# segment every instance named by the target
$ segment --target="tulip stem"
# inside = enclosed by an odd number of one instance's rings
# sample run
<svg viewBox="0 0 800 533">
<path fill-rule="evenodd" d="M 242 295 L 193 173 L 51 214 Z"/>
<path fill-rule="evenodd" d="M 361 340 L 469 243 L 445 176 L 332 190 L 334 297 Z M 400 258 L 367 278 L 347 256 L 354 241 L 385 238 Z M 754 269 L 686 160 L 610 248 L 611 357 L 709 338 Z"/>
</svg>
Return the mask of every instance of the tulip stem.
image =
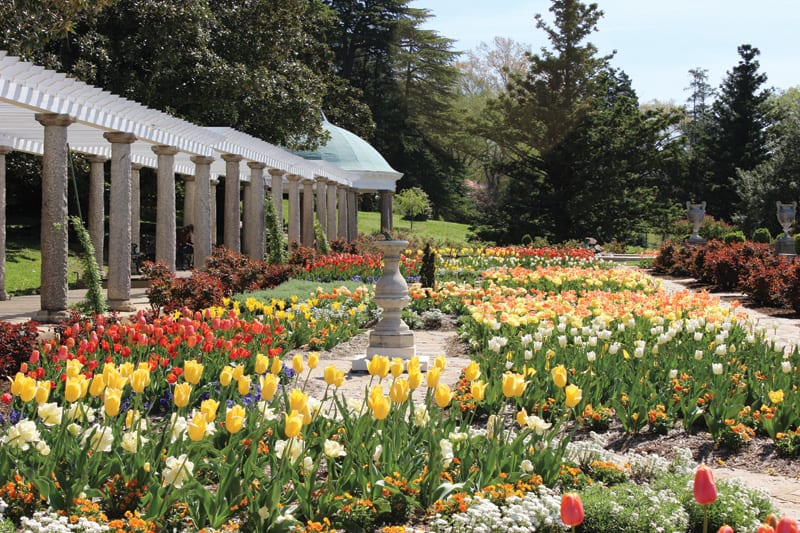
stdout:
<svg viewBox="0 0 800 533">
<path fill-rule="evenodd" d="M 707 505 L 703 505 L 704 514 L 703 529 L 703 533 L 707 533 L 708 531 L 708 510 Z"/>
</svg>

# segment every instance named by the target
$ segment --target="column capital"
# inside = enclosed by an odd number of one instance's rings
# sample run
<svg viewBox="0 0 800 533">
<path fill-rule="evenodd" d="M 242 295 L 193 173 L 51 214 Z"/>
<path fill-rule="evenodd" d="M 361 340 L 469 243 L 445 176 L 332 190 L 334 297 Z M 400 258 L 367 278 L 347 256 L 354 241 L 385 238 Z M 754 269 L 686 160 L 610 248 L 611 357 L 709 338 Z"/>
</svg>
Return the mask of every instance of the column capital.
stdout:
<svg viewBox="0 0 800 533">
<path fill-rule="evenodd" d="M 68 126 L 74 122 L 75 118 L 68 114 L 46 113 L 37 113 L 33 116 L 38 122 L 44 126 Z"/>
<path fill-rule="evenodd" d="M 315 180 L 319 183 L 327 184 L 328 183 L 333 181 L 323 176 L 315 176 Z"/>
<path fill-rule="evenodd" d="M 106 132 L 102 135 L 106 140 L 113 144 L 130 144 L 136 141 L 137 139 L 136 135 L 132 133 L 115 131 L 116 132 Z"/>
<path fill-rule="evenodd" d="M 271 176 L 277 176 L 282 177 L 287 172 L 281 169 L 271 168 L 268 171 Z"/>
<path fill-rule="evenodd" d="M 176 147 L 168 145 L 154 145 L 150 148 L 156 155 L 173 156 L 177 154 L 180 150 Z"/>
<path fill-rule="evenodd" d="M 255 161 L 251 161 L 247 163 L 247 165 L 250 169 L 257 170 L 266 168 L 267 164 Z"/>
<path fill-rule="evenodd" d="M 342 183 L 336 183 L 336 186 L 338 190 L 342 191 L 342 190 L 346 191 L 350 189 L 351 188 L 347 185 Z"/>
<path fill-rule="evenodd" d="M 131 165 L 131 169 L 134 171 L 140 171 L 143 167 L 144 169 L 144 165 L 138 163 L 134 163 Z"/>
<path fill-rule="evenodd" d="M 248 187 L 252 185 L 252 182 L 248 180 L 247 181 L 243 180 L 241 181 L 240 182 L 240 186 L 243 188 Z"/>
<path fill-rule="evenodd" d="M 185 182 L 188 182 L 195 181 L 195 176 L 190 174 L 179 174 Z"/>
<path fill-rule="evenodd" d="M 13 151 L 13 147 L 5 145 L 0 145 L 0 155 L 6 155 Z"/>
<path fill-rule="evenodd" d="M 316 181 L 312 178 L 303 178 L 301 182 L 304 185 L 313 185 L 315 182 Z"/>
<path fill-rule="evenodd" d="M 295 174 L 286 174 L 287 179 L 290 181 L 295 182 L 299 182 L 302 178 L 303 180 L 303 176 Z"/>
<path fill-rule="evenodd" d="M 105 163 L 109 158 L 105 156 L 101 155 L 91 154 L 92 155 L 87 155 L 86 158 L 90 163 Z"/>
<path fill-rule="evenodd" d="M 213 157 L 197 155 L 190 157 L 190 161 L 197 165 L 210 165 L 214 161 Z"/>
<path fill-rule="evenodd" d="M 221 158 L 225 161 L 231 163 L 237 163 L 243 160 L 243 156 L 241 156 L 237 154 L 225 153 L 227 154 L 222 154 Z"/>
</svg>

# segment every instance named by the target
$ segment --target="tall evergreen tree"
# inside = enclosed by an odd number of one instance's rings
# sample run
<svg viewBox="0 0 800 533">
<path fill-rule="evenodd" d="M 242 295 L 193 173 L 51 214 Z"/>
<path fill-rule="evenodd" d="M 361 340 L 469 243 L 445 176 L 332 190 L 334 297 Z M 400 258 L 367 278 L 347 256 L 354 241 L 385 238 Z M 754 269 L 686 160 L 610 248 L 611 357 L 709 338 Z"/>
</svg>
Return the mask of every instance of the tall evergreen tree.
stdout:
<svg viewBox="0 0 800 533">
<path fill-rule="evenodd" d="M 705 185 L 710 178 L 712 164 L 709 154 L 713 129 L 713 123 L 712 106 L 715 95 L 714 89 L 708 82 L 708 69 L 696 68 L 688 71 L 691 77 L 690 86 L 686 89 L 692 91 L 687 101 L 687 117 L 681 126 L 687 142 L 687 149 L 686 160 L 687 164 L 686 179 L 682 184 L 688 201 L 699 202 L 706 199 Z"/>
<path fill-rule="evenodd" d="M 736 191 L 735 178 L 737 170 L 750 171 L 763 162 L 767 154 L 766 137 L 767 121 L 765 103 L 770 94 L 769 90 L 760 88 L 767 82 L 767 75 L 758 72 L 760 63 L 755 59 L 761 52 L 748 44 L 738 46 L 739 62 L 727 75 L 720 88 L 720 95 L 713 105 L 713 123 L 710 153 L 712 161 L 712 175 L 706 190 L 707 212 L 718 218 L 730 221 L 737 210 L 741 199 Z"/>
</svg>

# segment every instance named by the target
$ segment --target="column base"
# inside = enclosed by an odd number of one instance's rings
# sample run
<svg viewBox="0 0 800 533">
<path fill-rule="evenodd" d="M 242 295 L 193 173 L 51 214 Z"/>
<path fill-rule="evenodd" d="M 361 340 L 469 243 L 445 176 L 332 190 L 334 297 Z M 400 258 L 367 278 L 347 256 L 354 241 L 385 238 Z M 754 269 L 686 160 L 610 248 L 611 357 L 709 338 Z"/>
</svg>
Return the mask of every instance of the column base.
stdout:
<svg viewBox="0 0 800 533">
<path fill-rule="evenodd" d="M 41 323 L 47 323 L 51 324 L 55 323 L 59 323 L 69 319 L 71 315 L 67 310 L 47 310 L 43 309 L 36 312 L 31 318 L 34 321 Z"/>
<path fill-rule="evenodd" d="M 366 350 L 366 354 L 357 356 L 352 363 L 351 372 L 367 372 L 367 363 L 376 355 L 385 356 L 391 358 L 400 358 L 407 361 L 416 356 L 416 348 L 414 340 L 413 332 L 409 331 L 402 334 L 395 334 L 377 333 L 373 331 L 370 335 L 370 343 Z M 420 365 L 422 370 L 427 370 L 428 357 L 420 358 Z"/>
<path fill-rule="evenodd" d="M 7 301 L 11 299 L 11 295 L 8 293 L 4 291 L 0 291 L 0 301 Z"/>
<path fill-rule="evenodd" d="M 132 305 L 130 299 L 125 299 L 123 300 L 108 300 L 108 306 L 111 311 L 130 312 L 136 311 L 136 306 Z"/>
</svg>

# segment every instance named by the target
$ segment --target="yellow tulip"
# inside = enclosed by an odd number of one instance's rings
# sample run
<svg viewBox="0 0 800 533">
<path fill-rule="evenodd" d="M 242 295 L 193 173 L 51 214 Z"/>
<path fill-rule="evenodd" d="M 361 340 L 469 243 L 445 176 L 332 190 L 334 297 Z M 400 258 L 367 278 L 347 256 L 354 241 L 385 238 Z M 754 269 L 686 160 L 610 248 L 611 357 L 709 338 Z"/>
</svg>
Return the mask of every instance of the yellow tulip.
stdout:
<svg viewBox="0 0 800 533">
<path fill-rule="evenodd" d="M 81 382 L 81 377 L 85 382 L 85 377 L 81 375 L 78 377 L 69 377 L 66 379 L 64 396 L 67 401 L 71 403 L 75 402 L 82 397 L 83 388 Z"/>
<path fill-rule="evenodd" d="M 183 376 L 185 380 L 189 383 L 196 386 L 199 382 L 202 376 L 204 368 L 204 365 L 194 360 L 188 360 L 184 362 L 184 371 Z"/>
<path fill-rule="evenodd" d="M 150 374 L 149 369 L 140 369 L 142 368 L 134 370 L 131 377 L 131 386 L 135 393 L 142 393 L 146 387 L 150 384 Z"/>
<path fill-rule="evenodd" d="M 176 407 L 182 408 L 187 406 L 189 402 L 192 390 L 192 385 L 184 382 L 176 385 L 174 392 L 174 403 Z"/>
<path fill-rule="evenodd" d="M 296 411 L 292 411 L 291 414 L 286 415 L 285 426 L 285 434 L 287 438 L 293 438 L 297 437 L 300 433 L 302 429 L 303 425 L 303 415 Z"/>
<path fill-rule="evenodd" d="M 411 359 L 408 360 L 406 367 L 407 371 L 410 374 L 414 370 L 421 372 L 421 367 L 418 356 L 414 355 Z"/>
<path fill-rule="evenodd" d="M 255 360 L 255 365 L 254 370 L 256 374 L 262 374 L 266 373 L 269 365 L 269 358 L 262 353 L 257 353 Z"/>
<path fill-rule="evenodd" d="M 582 397 L 582 392 L 580 388 L 575 385 L 571 384 L 565 387 L 565 392 L 566 396 L 565 403 L 568 408 L 573 408 L 581 401 Z"/>
<path fill-rule="evenodd" d="M 408 380 L 410 390 L 415 390 L 420 386 L 423 377 L 421 371 L 417 368 L 415 369 L 409 369 Z"/>
<path fill-rule="evenodd" d="M 272 374 L 276 375 L 280 374 L 283 369 L 283 365 L 282 360 L 278 357 L 277 356 L 272 358 L 272 362 L 270 370 Z"/>
<path fill-rule="evenodd" d="M 196 412 L 188 424 L 188 432 L 190 440 L 197 442 L 203 439 L 206 430 L 207 420 L 206 416 L 200 412 Z"/>
<path fill-rule="evenodd" d="M 388 398 L 383 393 L 381 385 L 378 385 L 373 387 L 369 395 L 368 404 L 376 420 L 383 420 L 388 416 L 391 404 Z"/>
<path fill-rule="evenodd" d="M 478 380 L 471 383 L 470 391 L 472 396 L 474 400 L 479 402 L 484 400 L 485 396 L 485 391 L 487 387 L 487 383 Z"/>
<path fill-rule="evenodd" d="M 438 355 L 434 360 L 434 367 L 436 367 L 443 371 L 445 369 L 446 365 L 446 359 L 444 355 Z"/>
<path fill-rule="evenodd" d="M 232 380 L 237 381 L 244 375 L 244 366 L 242 365 L 236 365 L 233 367 Z"/>
<path fill-rule="evenodd" d="M 26 377 L 22 372 L 17 372 L 14 379 L 11 384 L 10 391 L 13 396 L 19 396 L 21 392 L 22 388 L 22 384 Z"/>
<path fill-rule="evenodd" d="M 554 383 L 558 388 L 564 388 L 567 383 L 567 370 L 563 365 L 559 365 L 554 367 L 551 372 Z"/>
<path fill-rule="evenodd" d="M 476 361 L 472 361 L 464 370 L 465 379 L 470 382 L 476 380 L 481 374 L 480 365 Z"/>
<path fill-rule="evenodd" d="M 201 413 L 205 416 L 205 420 L 209 423 L 212 423 L 216 418 L 217 411 L 219 406 L 219 401 L 212 399 L 207 399 L 202 401 L 200 407 Z"/>
<path fill-rule="evenodd" d="M 374 355 L 367 364 L 367 368 L 370 375 L 377 376 L 383 379 L 388 375 L 390 367 L 389 357 L 378 355 Z"/>
<path fill-rule="evenodd" d="M 119 374 L 127 378 L 131 377 L 134 371 L 133 365 L 129 360 L 119 366 Z"/>
<path fill-rule="evenodd" d="M 278 381 L 275 375 L 271 373 L 264 375 L 261 379 L 261 396 L 262 400 L 269 401 L 273 399 L 278 387 Z"/>
<path fill-rule="evenodd" d="M 67 360 L 66 365 L 66 373 L 67 377 L 77 377 L 83 365 L 79 360 L 75 359 L 70 359 L 72 360 Z"/>
<path fill-rule="evenodd" d="M 118 389 L 106 389 L 104 396 L 104 410 L 107 416 L 112 417 L 119 415 L 121 400 L 121 395 L 122 391 Z"/>
<path fill-rule="evenodd" d="M 27 403 L 34 399 L 36 394 L 37 384 L 36 380 L 30 377 L 24 376 L 21 382 L 21 387 L 19 395 L 23 402 Z"/>
<path fill-rule="evenodd" d="M 137 410 L 128 410 L 126 414 L 125 422 L 126 428 L 131 428 L 135 424 L 141 419 L 141 413 Z"/>
<path fill-rule="evenodd" d="M 337 387 L 341 387 L 344 382 L 345 376 L 344 371 L 339 370 L 334 365 L 330 365 L 324 369 L 324 377 L 325 381 L 328 385 Z"/>
<path fill-rule="evenodd" d="M 527 425 L 527 421 L 528 415 L 525 408 L 522 408 L 516 415 L 516 422 L 517 422 L 519 426 L 524 427 Z"/>
<path fill-rule="evenodd" d="M 404 363 L 402 359 L 397 357 L 393 358 L 390 364 L 390 371 L 392 375 L 395 379 L 399 377 L 403 372 L 404 370 Z"/>
<path fill-rule="evenodd" d="M 523 375 L 517 373 L 507 372 L 503 374 L 502 381 L 502 387 L 503 393 L 507 398 L 518 397 L 522 395 L 527 384 Z"/>
<path fill-rule="evenodd" d="M 318 366 L 320 355 L 318 352 L 310 352 L 308 355 L 308 359 L 307 361 L 309 368 L 313 370 L 314 369 Z"/>
<path fill-rule="evenodd" d="M 42 381 L 38 382 L 35 395 L 36 402 L 40 405 L 44 403 L 48 400 L 51 389 L 51 381 L 47 380 Z"/>
<path fill-rule="evenodd" d="M 225 427 L 228 432 L 232 434 L 238 433 L 242 429 L 246 415 L 244 407 L 240 405 L 234 405 L 226 411 Z"/>
<path fill-rule="evenodd" d="M 237 389 L 239 394 L 243 396 L 249 394 L 251 383 L 251 378 L 248 374 L 248 376 L 242 376 L 237 382 Z"/>
<path fill-rule="evenodd" d="M 233 372 L 234 374 L 233 368 L 229 366 L 225 366 L 222 370 L 219 377 L 220 385 L 224 387 L 228 387 L 233 379 Z"/>
<path fill-rule="evenodd" d="M 390 388 L 389 395 L 393 402 L 397 403 L 401 403 L 407 400 L 409 396 L 410 390 L 409 385 L 407 380 L 402 378 L 398 378 L 392 384 Z"/>
<path fill-rule="evenodd" d="M 300 374 L 304 371 L 303 359 L 301 354 L 297 354 L 293 356 L 292 363 L 292 367 L 296 374 Z"/>
<path fill-rule="evenodd" d="M 434 399 L 437 405 L 441 408 L 447 407 L 450 403 L 453 397 L 453 393 L 448 385 L 439 383 L 436 387 L 434 391 Z"/>
<path fill-rule="evenodd" d="M 105 380 L 103 374 L 95 374 L 92 379 L 90 384 L 89 393 L 92 397 L 96 397 L 102 394 L 106 386 Z"/>
<path fill-rule="evenodd" d="M 288 396 L 289 402 L 289 411 L 295 411 L 301 412 L 305 409 L 308 399 L 308 395 L 300 389 L 295 388 L 290 392 Z"/>
<path fill-rule="evenodd" d="M 441 373 L 441 368 L 437 366 L 434 366 L 428 369 L 427 376 L 427 384 L 429 388 L 435 388 L 439 381 Z"/>
<path fill-rule="evenodd" d="M 123 376 L 115 369 L 106 372 L 105 369 L 103 373 L 104 382 L 107 388 L 113 388 L 122 390 L 128 382 L 128 378 Z"/>
<path fill-rule="evenodd" d="M 782 389 L 771 391 L 767 392 L 771 403 L 776 404 L 780 403 L 784 401 L 784 393 Z"/>
</svg>

